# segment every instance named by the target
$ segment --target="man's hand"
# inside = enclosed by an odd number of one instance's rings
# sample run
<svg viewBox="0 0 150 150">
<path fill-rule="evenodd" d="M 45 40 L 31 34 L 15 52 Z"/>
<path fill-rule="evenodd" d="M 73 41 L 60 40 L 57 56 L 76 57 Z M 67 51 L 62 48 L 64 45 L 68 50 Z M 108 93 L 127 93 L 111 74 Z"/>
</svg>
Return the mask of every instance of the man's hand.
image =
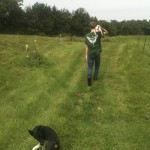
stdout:
<svg viewBox="0 0 150 150">
<path fill-rule="evenodd" d="M 85 49 L 86 57 L 86 62 L 88 62 L 88 47 L 89 46 L 85 45 Z"/>
<path fill-rule="evenodd" d="M 104 34 L 108 34 L 108 31 L 105 29 L 101 27 L 102 30 Z"/>
</svg>

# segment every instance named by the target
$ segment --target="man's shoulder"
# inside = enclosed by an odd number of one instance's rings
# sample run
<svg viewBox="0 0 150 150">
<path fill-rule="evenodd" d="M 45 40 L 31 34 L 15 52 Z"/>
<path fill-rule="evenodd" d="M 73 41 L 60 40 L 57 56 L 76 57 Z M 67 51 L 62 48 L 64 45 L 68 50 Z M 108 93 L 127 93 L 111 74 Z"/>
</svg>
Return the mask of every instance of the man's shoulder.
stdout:
<svg viewBox="0 0 150 150">
<path fill-rule="evenodd" d="M 93 37 L 97 36 L 97 33 L 95 32 L 90 32 L 88 33 L 87 33 L 85 37 Z"/>
<path fill-rule="evenodd" d="M 90 32 L 86 34 L 85 37 L 87 37 L 91 35 L 91 32 Z"/>
</svg>

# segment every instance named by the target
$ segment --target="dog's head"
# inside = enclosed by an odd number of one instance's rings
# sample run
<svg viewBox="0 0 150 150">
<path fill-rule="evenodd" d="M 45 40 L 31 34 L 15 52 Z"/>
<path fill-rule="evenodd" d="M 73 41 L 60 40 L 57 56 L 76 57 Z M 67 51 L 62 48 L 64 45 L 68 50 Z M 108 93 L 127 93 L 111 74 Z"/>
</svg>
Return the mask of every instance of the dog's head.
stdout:
<svg viewBox="0 0 150 150">
<path fill-rule="evenodd" d="M 102 26 L 98 25 L 95 27 L 95 31 L 98 32 L 102 32 L 101 27 Z"/>
<path fill-rule="evenodd" d="M 41 141 L 39 140 L 43 139 L 42 130 L 41 132 L 42 126 L 37 126 L 32 130 L 28 130 L 29 134 L 35 138 L 36 140 Z"/>
</svg>

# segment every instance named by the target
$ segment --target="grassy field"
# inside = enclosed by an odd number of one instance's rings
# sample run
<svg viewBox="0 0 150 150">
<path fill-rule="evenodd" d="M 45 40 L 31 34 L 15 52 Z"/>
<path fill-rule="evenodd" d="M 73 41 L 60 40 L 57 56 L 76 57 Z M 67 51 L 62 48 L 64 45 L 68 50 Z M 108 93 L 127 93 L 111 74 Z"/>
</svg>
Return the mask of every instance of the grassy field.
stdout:
<svg viewBox="0 0 150 150">
<path fill-rule="evenodd" d="M 150 150 L 150 77 L 150 37 L 147 37 L 145 48 L 143 49 L 145 37 L 114 37 L 102 43 L 103 48 L 100 72 L 100 80 L 94 81 L 92 87 L 87 87 L 86 71 L 87 65 L 85 61 L 84 39 L 75 39 L 72 41 L 66 38 L 60 39 L 56 37 L 43 37 L 12 35 L 0 35 L 0 90 L 1 94 L 0 103 L 0 150 L 30 150 L 37 142 L 28 133 L 27 129 L 31 129 L 36 125 L 43 124 L 54 128 L 59 135 L 63 150 Z M 25 45 L 29 44 L 29 48 L 26 52 Z M 37 40 L 38 48 L 34 41 Z"/>
</svg>

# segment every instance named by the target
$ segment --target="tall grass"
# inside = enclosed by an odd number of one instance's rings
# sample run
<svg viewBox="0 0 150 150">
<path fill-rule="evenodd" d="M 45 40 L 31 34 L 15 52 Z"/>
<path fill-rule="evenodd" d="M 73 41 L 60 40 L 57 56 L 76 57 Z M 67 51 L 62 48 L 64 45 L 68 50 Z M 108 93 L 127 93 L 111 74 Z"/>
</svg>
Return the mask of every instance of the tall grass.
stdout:
<svg viewBox="0 0 150 150">
<path fill-rule="evenodd" d="M 140 37 L 139 45 L 137 47 L 138 37 L 115 37 L 110 40 L 112 42 L 105 42 L 102 44 L 103 48 L 100 72 L 100 80 L 93 82 L 92 88 L 87 86 L 85 57 L 84 44 L 81 39 L 72 40 L 56 38 L 27 36 L 0 35 L 0 89 L 1 93 L 0 108 L 0 149 L 14 150 L 19 149 L 23 150 L 30 149 L 37 143 L 26 131 L 36 125 L 42 124 L 50 126 L 56 130 L 60 138 L 63 150 L 114 150 L 148 150 L 150 146 L 150 105 L 149 101 L 150 97 L 150 82 L 149 78 L 150 70 L 150 64 L 149 60 L 150 54 L 150 47 L 149 36 L 146 44 L 144 54 L 142 52 L 144 37 Z M 39 48 L 36 58 L 32 54 L 35 50 L 34 41 L 36 37 Z M 25 48 L 26 44 L 30 45 L 27 52 Z"/>
</svg>

